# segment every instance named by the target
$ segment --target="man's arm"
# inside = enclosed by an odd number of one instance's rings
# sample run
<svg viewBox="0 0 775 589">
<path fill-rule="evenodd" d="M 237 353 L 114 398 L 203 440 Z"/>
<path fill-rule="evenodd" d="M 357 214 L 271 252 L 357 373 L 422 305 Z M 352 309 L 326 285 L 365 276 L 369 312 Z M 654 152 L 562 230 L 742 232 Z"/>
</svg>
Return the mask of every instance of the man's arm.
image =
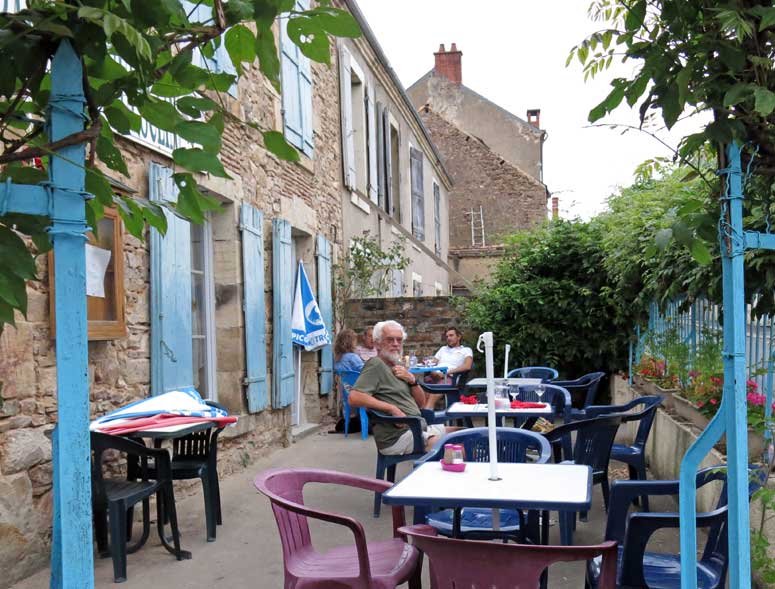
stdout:
<svg viewBox="0 0 775 589">
<path fill-rule="evenodd" d="M 396 406 L 386 402 L 377 399 L 371 395 L 351 388 L 349 395 L 349 402 L 351 407 L 358 408 L 364 408 L 373 410 L 397 417 L 405 417 L 404 412 Z"/>
<path fill-rule="evenodd" d="M 468 356 L 464 358 L 464 359 L 461 365 L 447 372 L 448 375 L 452 374 L 457 373 L 468 371 L 472 368 L 473 360 L 473 356 Z"/>
</svg>

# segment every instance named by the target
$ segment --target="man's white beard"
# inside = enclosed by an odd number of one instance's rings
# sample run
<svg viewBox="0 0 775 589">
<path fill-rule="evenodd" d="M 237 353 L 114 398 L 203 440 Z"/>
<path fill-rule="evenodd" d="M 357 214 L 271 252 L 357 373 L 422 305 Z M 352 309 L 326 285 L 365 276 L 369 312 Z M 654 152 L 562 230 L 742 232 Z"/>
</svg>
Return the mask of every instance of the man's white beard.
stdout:
<svg viewBox="0 0 775 589">
<path fill-rule="evenodd" d="M 402 356 L 401 351 L 393 352 L 388 351 L 390 350 L 381 350 L 378 355 L 383 359 L 394 365 L 400 364 L 402 361 Z"/>
</svg>

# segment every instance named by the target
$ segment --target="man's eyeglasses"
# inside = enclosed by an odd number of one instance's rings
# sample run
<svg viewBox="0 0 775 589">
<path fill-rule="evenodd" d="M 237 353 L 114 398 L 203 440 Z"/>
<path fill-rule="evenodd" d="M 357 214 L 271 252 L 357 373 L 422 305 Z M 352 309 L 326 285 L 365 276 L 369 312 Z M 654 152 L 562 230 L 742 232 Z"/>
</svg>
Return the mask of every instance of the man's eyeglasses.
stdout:
<svg viewBox="0 0 775 589">
<path fill-rule="evenodd" d="M 384 337 L 383 336 L 382 341 L 386 343 L 402 343 L 403 341 L 403 337 Z"/>
</svg>

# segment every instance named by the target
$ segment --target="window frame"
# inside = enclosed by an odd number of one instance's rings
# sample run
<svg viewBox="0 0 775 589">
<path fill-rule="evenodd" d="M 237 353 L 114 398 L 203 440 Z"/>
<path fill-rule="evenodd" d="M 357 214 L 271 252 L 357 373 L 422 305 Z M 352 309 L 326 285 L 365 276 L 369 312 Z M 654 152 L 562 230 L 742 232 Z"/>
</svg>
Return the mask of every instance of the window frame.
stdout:
<svg viewBox="0 0 775 589">
<path fill-rule="evenodd" d="M 111 260 L 113 276 L 113 288 L 110 294 L 114 302 L 116 319 L 112 320 L 90 319 L 88 301 L 91 297 L 87 296 L 87 320 L 88 326 L 87 335 L 88 341 L 103 341 L 123 338 L 127 336 L 126 309 L 126 297 L 124 281 L 124 258 L 123 223 L 116 208 L 105 208 L 104 217 L 113 221 L 113 246 L 111 250 Z M 48 253 L 49 307 L 49 319 L 50 335 L 52 339 L 56 337 L 55 284 L 54 252 L 52 248 Z M 87 232 L 87 243 L 99 247 L 99 243 L 92 232 Z"/>
<path fill-rule="evenodd" d="M 442 237 L 441 218 L 441 191 L 440 186 L 437 180 L 433 177 L 432 186 L 434 203 L 434 230 L 435 252 L 437 256 L 442 256 L 442 246 L 441 241 Z"/>
<path fill-rule="evenodd" d="M 420 241 L 425 241 L 425 183 L 424 164 L 425 156 L 421 149 L 415 148 L 409 141 L 409 173 L 410 177 L 411 217 L 411 232 L 414 237 Z M 415 192 L 415 179 L 412 166 L 412 160 L 419 161 L 420 182 L 421 192 Z M 414 153 L 419 154 L 419 160 L 417 157 L 413 158 Z M 421 218 L 417 219 L 418 210 Z"/>
<path fill-rule="evenodd" d="M 202 306 L 204 331 L 207 390 L 206 399 L 217 401 L 218 397 L 217 380 L 217 359 L 215 309 L 215 298 L 214 249 L 212 227 L 212 213 L 206 212 L 204 221 L 200 226 L 202 230 L 202 269 L 204 301 Z M 194 364 L 193 342 L 195 335 L 193 331 L 193 313 L 192 315 L 192 381 L 197 368 Z M 192 265 L 191 271 L 192 279 L 192 306 L 194 301 L 195 293 L 193 286 L 193 276 L 194 270 Z M 194 258 L 193 254 L 194 242 L 191 242 L 192 262 Z M 201 382 L 197 390 L 202 393 Z M 191 222 L 190 227 L 196 226 Z"/>
</svg>

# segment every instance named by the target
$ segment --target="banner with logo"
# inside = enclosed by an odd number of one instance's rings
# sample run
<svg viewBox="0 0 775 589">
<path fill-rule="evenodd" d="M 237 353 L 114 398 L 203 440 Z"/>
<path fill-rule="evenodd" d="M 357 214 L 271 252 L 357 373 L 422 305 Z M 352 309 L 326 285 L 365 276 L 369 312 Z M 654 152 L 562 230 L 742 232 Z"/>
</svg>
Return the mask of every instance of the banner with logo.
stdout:
<svg viewBox="0 0 775 589">
<path fill-rule="evenodd" d="M 307 351 L 314 351 L 331 343 L 331 336 L 325 325 L 316 300 L 312 291 L 302 262 L 299 262 L 292 316 L 292 342 L 302 347 Z"/>
</svg>

